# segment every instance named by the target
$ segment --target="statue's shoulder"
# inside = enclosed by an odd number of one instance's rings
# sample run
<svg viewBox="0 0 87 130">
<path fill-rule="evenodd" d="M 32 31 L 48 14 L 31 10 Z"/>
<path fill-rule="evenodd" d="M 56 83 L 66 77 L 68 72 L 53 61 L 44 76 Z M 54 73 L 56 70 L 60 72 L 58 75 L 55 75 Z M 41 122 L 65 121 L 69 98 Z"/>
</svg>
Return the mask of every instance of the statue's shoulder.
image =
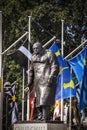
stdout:
<svg viewBox="0 0 87 130">
<path fill-rule="evenodd" d="M 32 60 L 33 62 L 36 58 L 36 55 L 34 54 L 32 54 Z"/>
</svg>

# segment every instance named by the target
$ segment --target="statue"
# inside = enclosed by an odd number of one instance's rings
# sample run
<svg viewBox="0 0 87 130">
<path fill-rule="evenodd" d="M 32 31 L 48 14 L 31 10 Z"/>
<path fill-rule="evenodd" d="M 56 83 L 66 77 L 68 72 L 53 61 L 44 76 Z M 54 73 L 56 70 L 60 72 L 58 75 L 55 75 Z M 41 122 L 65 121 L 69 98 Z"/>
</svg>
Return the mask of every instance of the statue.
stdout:
<svg viewBox="0 0 87 130">
<path fill-rule="evenodd" d="M 29 80 L 28 85 L 29 87 L 33 86 L 35 87 L 36 101 L 36 107 L 38 111 L 38 117 L 37 119 L 41 121 L 44 121 L 49 120 L 49 114 L 50 106 L 54 104 L 55 98 L 56 81 L 58 73 L 58 67 L 57 58 L 53 52 L 49 50 L 46 49 L 46 50 L 42 47 L 41 43 L 37 42 L 33 45 L 33 53 L 32 60 L 30 64 L 29 75 Z"/>
</svg>

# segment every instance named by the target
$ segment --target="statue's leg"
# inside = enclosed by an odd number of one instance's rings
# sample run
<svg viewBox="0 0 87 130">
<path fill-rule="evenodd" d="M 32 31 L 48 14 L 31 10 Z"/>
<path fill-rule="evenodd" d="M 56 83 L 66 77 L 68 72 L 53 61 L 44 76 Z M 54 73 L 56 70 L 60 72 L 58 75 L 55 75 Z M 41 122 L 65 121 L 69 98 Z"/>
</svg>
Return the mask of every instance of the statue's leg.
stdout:
<svg viewBox="0 0 87 130">
<path fill-rule="evenodd" d="M 44 119 L 46 121 L 47 119 L 48 121 L 50 117 L 49 116 L 50 107 L 45 105 L 43 106 L 42 107 L 42 120 L 41 118 L 42 122 Z"/>
<path fill-rule="evenodd" d="M 38 115 L 37 120 L 41 120 L 42 116 L 42 107 L 37 107 L 37 111 Z"/>
</svg>

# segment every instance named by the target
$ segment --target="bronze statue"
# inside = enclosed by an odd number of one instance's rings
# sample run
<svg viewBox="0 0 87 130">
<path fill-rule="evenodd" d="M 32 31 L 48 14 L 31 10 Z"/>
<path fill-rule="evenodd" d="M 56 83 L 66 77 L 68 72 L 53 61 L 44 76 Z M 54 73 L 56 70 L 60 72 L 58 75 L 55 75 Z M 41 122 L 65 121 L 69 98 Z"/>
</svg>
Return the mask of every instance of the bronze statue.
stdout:
<svg viewBox="0 0 87 130">
<path fill-rule="evenodd" d="M 36 106 L 38 109 L 38 120 L 44 121 L 42 120 L 48 120 L 49 116 L 49 110 L 50 106 L 54 104 L 55 98 L 56 81 L 58 73 L 58 66 L 57 59 L 55 55 L 52 51 L 46 49 L 46 50 L 42 47 L 41 43 L 37 42 L 33 45 L 33 53 L 32 60 L 30 64 L 29 75 L 29 80 L 28 85 L 30 88 L 33 84 L 35 88 L 36 100 Z"/>
</svg>

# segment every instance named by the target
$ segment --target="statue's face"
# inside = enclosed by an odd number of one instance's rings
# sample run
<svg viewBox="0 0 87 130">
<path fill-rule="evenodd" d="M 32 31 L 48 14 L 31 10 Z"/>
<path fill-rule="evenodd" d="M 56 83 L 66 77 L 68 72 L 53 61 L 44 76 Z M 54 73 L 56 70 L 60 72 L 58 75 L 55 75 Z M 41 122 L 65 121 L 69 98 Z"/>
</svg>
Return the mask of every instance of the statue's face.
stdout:
<svg viewBox="0 0 87 130">
<path fill-rule="evenodd" d="M 34 54 L 39 54 L 40 53 L 42 48 L 41 44 L 37 42 L 37 44 L 36 42 L 33 46 L 33 50 Z"/>
</svg>

